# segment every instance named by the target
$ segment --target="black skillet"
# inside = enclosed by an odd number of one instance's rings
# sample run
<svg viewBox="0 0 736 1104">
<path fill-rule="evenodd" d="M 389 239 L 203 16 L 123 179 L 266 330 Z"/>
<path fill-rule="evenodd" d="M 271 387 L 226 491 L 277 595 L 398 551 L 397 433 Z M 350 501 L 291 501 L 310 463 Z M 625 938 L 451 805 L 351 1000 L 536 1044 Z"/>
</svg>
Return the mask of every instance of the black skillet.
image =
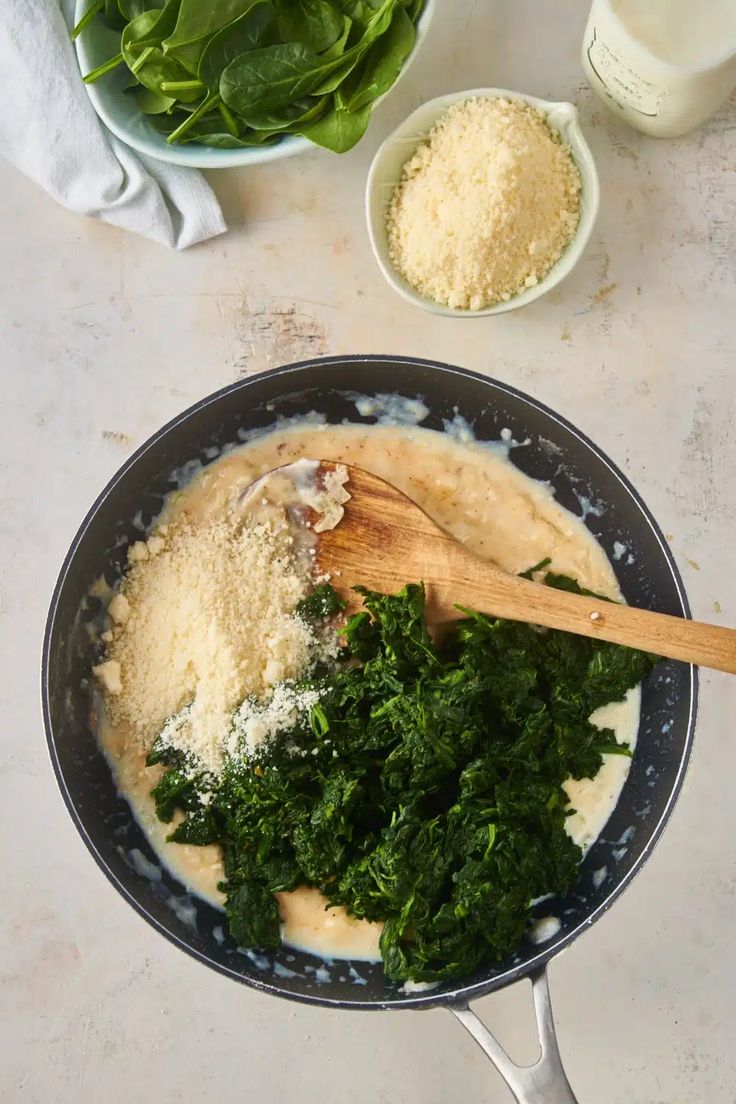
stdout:
<svg viewBox="0 0 736 1104">
<path fill-rule="evenodd" d="M 697 692 L 696 669 L 674 662 L 662 662 L 644 688 L 639 742 L 624 792 L 601 838 L 586 856 L 577 885 L 564 899 L 543 902 L 541 912 L 559 918 L 560 930 L 541 946 L 526 941 L 515 956 L 429 991 L 410 992 L 387 981 L 379 964 L 328 963 L 285 947 L 269 955 L 242 952 L 224 933 L 222 913 L 194 897 L 160 864 L 115 786 L 88 722 L 89 699 L 84 685 L 95 657 L 85 623 L 100 613 L 95 601 L 84 600 L 92 581 L 103 572 L 111 584 L 119 578 L 128 545 L 155 518 L 174 479 L 256 430 L 266 430 L 278 420 L 316 412 L 330 423 L 376 421 L 357 412 L 356 393 L 420 396 L 431 412 L 422 424 L 439 430 L 458 413 L 472 425 L 479 440 L 512 439 L 511 460 L 528 475 L 551 482 L 558 501 L 582 517 L 611 557 L 625 598 L 634 605 L 676 615 L 690 616 L 681 578 L 661 531 L 631 484 L 591 441 L 548 408 L 508 386 L 453 366 L 403 357 L 337 357 L 286 366 L 230 386 L 196 404 L 158 432 L 131 457 L 102 492 L 82 524 L 65 559 L 51 601 L 43 649 L 42 692 L 47 740 L 59 787 L 76 826 L 97 863 L 128 902 L 163 935 L 208 966 L 267 993 L 328 1007 L 367 1010 L 448 1007 L 463 1023 L 498 1067 L 520 1104 L 576 1104 L 557 1050 L 546 978 L 546 964 L 611 906 L 643 865 L 664 828 L 682 783 L 693 737 Z M 472 1000 L 526 977 L 532 979 L 542 1055 L 533 1067 L 516 1067 L 470 1009 Z"/>
</svg>

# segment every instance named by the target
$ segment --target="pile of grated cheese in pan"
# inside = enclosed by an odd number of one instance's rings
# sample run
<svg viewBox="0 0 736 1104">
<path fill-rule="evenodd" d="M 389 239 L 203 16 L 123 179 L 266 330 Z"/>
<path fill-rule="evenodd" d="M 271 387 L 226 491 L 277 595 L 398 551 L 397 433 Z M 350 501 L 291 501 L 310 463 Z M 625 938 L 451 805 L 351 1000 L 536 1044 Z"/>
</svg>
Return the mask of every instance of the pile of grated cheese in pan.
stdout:
<svg viewBox="0 0 736 1104">
<path fill-rule="evenodd" d="M 316 655 L 338 646 L 317 635 L 311 625 L 294 611 L 314 585 L 298 559 L 287 534 L 265 524 L 249 525 L 231 516 L 203 526 L 161 526 L 148 541 L 131 546 L 128 570 L 107 611 L 110 619 L 105 660 L 93 669 L 106 694 L 105 708 L 111 722 L 128 724 L 146 751 L 162 729 L 180 750 L 191 753 L 210 773 L 220 773 L 235 711 L 251 698 L 261 698 L 286 680 L 298 678 L 313 665 Z M 253 717 L 246 733 L 252 745 L 268 735 L 268 719 Z"/>
</svg>

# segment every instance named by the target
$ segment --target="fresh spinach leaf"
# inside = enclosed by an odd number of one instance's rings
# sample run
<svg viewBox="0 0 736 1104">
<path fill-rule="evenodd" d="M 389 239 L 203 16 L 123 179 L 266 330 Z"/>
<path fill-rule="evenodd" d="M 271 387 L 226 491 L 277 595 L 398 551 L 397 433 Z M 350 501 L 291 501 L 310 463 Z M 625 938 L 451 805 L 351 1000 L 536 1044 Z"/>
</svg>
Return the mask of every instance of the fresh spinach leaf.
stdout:
<svg viewBox="0 0 736 1104">
<path fill-rule="evenodd" d="M 211 93 L 219 93 L 219 82 L 223 71 L 234 59 L 263 45 L 270 27 L 274 26 L 276 11 L 270 0 L 256 0 L 243 15 L 228 24 L 210 38 L 200 58 L 198 70 L 198 77 Z"/>
<path fill-rule="evenodd" d="M 163 46 L 165 53 L 175 56 L 193 73 L 197 72 L 200 59 L 211 37 L 225 26 L 246 13 L 253 4 L 254 0 L 196 0 L 180 0 L 180 6 L 176 23 L 164 41 Z"/>
<path fill-rule="evenodd" d="M 245 117 L 251 112 L 283 108 L 309 94 L 336 63 L 323 62 L 313 50 L 299 43 L 289 43 L 254 50 L 242 55 L 229 64 L 223 73 L 220 82 L 220 93 L 224 101 L 234 110 Z"/>
<path fill-rule="evenodd" d="M 415 42 L 415 29 L 404 8 L 398 7 L 395 11 L 389 28 L 383 37 L 372 46 L 359 70 L 348 79 L 348 87 L 342 86 L 337 92 L 346 112 L 357 112 L 381 96 L 393 86 Z"/>
<path fill-rule="evenodd" d="M 169 94 L 161 87 L 164 83 L 177 85 L 177 99 L 183 102 L 191 102 L 201 97 L 201 89 L 188 87 L 191 83 L 191 75 L 176 59 L 165 55 L 161 46 L 162 39 L 177 19 L 179 0 L 169 0 L 161 10 L 156 8 L 145 11 L 128 23 L 122 35 L 121 46 L 123 59 L 130 70 L 145 88 L 157 95 Z"/>
<path fill-rule="evenodd" d="M 121 32 L 120 51 L 83 78 L 89 84 L 122 64 L 127 66 L 132 97 L 155 129 L 166 135 L 168 143 L 195 141 L 222 149 L 277 141 L 281 135 L 302 133 L 319 145 L 340 153 L 352 147 L 364 133 L 370 119 L 366 108 L 394 82 L 413 44 L 412 21 L 422 8 L 415 0 L 94 0 L 72 33 L 75 37 L 98 15 Z"/>
<path fill-rule="evenodd" d="M 150 46 L 161 47 L 163 40 L 175 25 L 178 16 L 180 0 L 166 0 L 160 6 L 150 4 L 130 21 L 123 32 L 121 46 L 122 50 L 138 50 Z M 131 60 L 136 61 L 137 54 L 133 54 Z"/>
<path fill-rule="evenodd" d="M 322 53 L 334 45 L 344 32 L 344 20 L 343 13 L 327 0 L 277 0 L 278 26 L 283 42 L 297 42 L 308 46 L 317 53 Z"/>
<path fill-rule="evenodd" d="M 194 143 L 225 149 L 250 148 L 274 144 L 278 136 L 267 132 L 247 131 L 236 137 L 228 132 L 219 133 L 215 131 L 200 130 L 196 129 L 188 136 L 188 140 Z"/>
<path fill-rule="evenodd" d="M 341 33 L 329 49 L 325 50 L 321 55 L 324 60 L 333 60 L 341 57 L 344 53 L 347 47 L 353 25 L 351 20 L 347 16 L 343 16 L 343 27 Z"/>
<path fill-rule="evenodd" d="M 132 90 L 132 94 L 137 104 L 141 111 L 148 115 L 159 115 L 168 113 L 177 102 L 174 97 L 168 96 L 162 93 L 153 91 L 140 85 Z"/>
<path fill-rule="evenodd" d="M 407 13 L 414 24 L 415 24 L 421 15 L 424 8 L 424 4 L 425 0 L 403 0 Z"/>
<path fill-rule="evenodd" d="M 278 109 L 309 94 L 322 95 L 333 91 L 355 66 L 377 38 L 388 29 L 397 0 L 386 0 L 372 19 L 359 43 L 337 59 L 325 60 L 309 47 L 299 43 L 290 43 L 267 47 L 241 55 L 228 65 L 221 77 L 220 92 L 223 100 L 234 110 L 244 115 L 255 109 Z"/>
<path fill-rule="evenodd" d="M 378 2 L 370 3 L 366 0 L 333 0 L 334 5 L 346 15 L 356 27 L 364 29 L 373 17 L 379 5 Z"/>
<path fill-rule="evenodd" d="M 169 51 L 184 46 L 207 40 L 224 26 L 240 17 L 253 6 L 254 0 L 220 0 L 216 3 L 208 3 L 204 0 L 180 0 L 179 14 L 174 29 L 168 37 L 164 47 Z"/>
<path fill-rule="evenodd" d="M 145 12 L 156 8 L 161 9 L 165 7 L 166 0 L 107 0 L 113 10 L 116 6 L 119 14 L 127 24 Z"/>
<path fill-rule="evenodd" d="M 74 41 L 85 29 L 100 12 L 105 11 L 105 6 L 106 0 L 92 0 L 92 2 L 71 30 L 71 39 Z M 114 18 L 114 11 L 110 13 Z"/>
<path fill-rule="evenodd" d="M 324 94 L 336 91 L 363 60 L 372 47 L 389 29 L 398 0 L 384 0 L 383 4 L 375 12 L 357 43 L 342 54 L 338 64 L 331 65 L 328 71 L 314 90 L 314 94 Z"/>
<path fill-rule="evenodd" d="M 292 133 L 301 133 L 303 127 L 307 126 L 325 112 L 329 102 L 327 97 L 308 97 L 301 101 L 297 101 L 277 110 L 269 110 L 265 109 L 242 112 L 239 117 L 250 127 L 257 131 Z"/>
</svg>

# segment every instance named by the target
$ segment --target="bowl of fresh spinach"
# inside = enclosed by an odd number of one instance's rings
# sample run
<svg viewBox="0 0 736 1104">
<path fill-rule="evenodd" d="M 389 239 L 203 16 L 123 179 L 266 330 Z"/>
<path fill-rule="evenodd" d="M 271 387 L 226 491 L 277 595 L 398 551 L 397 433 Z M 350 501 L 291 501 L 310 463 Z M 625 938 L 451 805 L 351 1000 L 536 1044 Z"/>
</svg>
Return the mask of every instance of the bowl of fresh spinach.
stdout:
<svg viewBox="0 0 736 1104">
<path fill-rule="evenodd" d="M 374 105 L 388 93 L 416 55 L 430 26 L 435 0 L 77 0 L 73 36 L 82 75 L 96 113 L 112 133 L 139 152 L 173 163 L 202 168 L 232 167 L 291 156 L 317 145 L 337 153 L 348 151 L 364 136 Z"/>
</svg>

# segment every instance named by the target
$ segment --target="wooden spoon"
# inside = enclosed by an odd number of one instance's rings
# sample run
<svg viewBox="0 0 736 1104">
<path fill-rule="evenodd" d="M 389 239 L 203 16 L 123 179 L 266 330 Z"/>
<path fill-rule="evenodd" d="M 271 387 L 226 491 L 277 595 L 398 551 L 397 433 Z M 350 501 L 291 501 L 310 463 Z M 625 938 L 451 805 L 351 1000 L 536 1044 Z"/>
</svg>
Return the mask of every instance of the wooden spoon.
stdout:
<svg viewBox="0 0 736 1104">
<path fill-rule="evenodd" d="M 356 583 L 384 593 L 397 593 L 407 582 L 425 582 L 427 619 L 431 623 L 463 618 L 457 604 L 508 619 L 522 621 L 641 649 L 659 655 L 736 674 L 736 630 L 721 627 L 569 593 L 509 574 L 473 553 L 437 526 L 419 506 L 391 484 L 359 468 L 321 460 L 319 472 L 323 474 L 347 467 L 349 478 L 345 486 L 350 495 L 338 525 L 318 534 L 316 561 L 320 572 L 328 574 L 335 589 L 349 602 L 348 613 L 360 608 L 361 599 L 350 590 Z"/>
</svg>

